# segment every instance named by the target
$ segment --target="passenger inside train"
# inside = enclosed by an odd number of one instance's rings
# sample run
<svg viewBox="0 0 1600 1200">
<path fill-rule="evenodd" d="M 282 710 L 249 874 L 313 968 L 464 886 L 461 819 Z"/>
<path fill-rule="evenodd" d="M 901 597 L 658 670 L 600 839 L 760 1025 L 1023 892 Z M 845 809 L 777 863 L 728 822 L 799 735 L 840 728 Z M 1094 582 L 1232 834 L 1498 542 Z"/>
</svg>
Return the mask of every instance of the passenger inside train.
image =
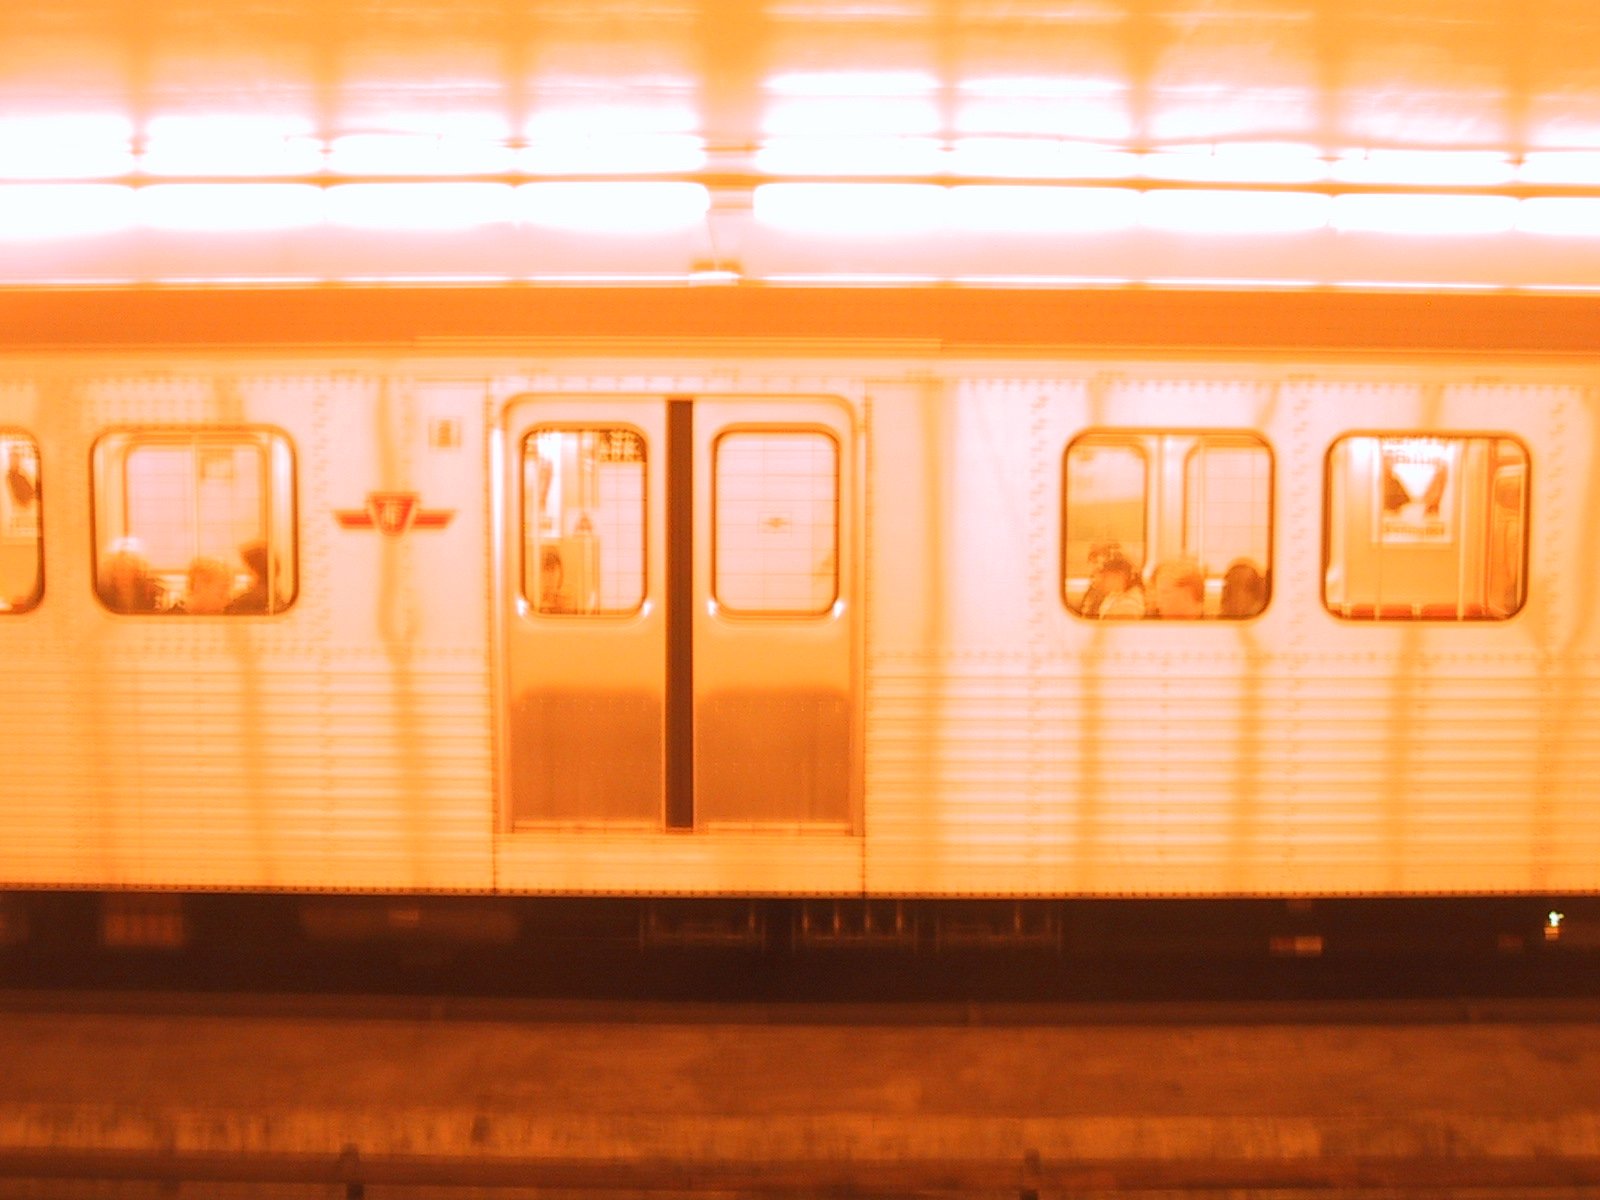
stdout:
<svg viewBox="0 0 1600 1200">
<path fill-rule="evenodd" d="M 1246 559 L 1239 559 L 1231 563 L 1224 575 L 1220 605 L 1220 614 L 1223 618 L 1240 619 L 1255 616 L 1265 608 L 1268 591 L 1267 579 L 1255 564 Z"/>
<path fill-rule="evenodd" d="M 1091 562 L 1096 564 L 1089 588 L 1083 600 L 1082 616 L 1100 618 L 1137 618 L 1146 615 L 1146 607 L 1143 582 L 1135 566 L 1116 544 L 1104 544 L 1091 550 Z"/>
<path fill-rule="evenodd" d="M 275 607 L 269 582 L 270 566 L 266 542 L 257 540 L 247 543 L 240 548 L 240 557 L 251 576 L 251 581 L 242 591 L 228 602 L 224 611 L 230 615 L 258 615 L 272 611 Z"/>
<path fill-rule="evenodd" d="M 576 611 L 570 595 L 566 589 L 564 564 L 560 552 L 556 548 L 547 546 L 541 551 L 538 610 L 542 613 L 570 613 Z"/>
<path fill-rule="evenodd" d="M 1157 566 L 1151 578 L 1151 601 L 1147 614 L 1166 619 L 1191 619 L 1204 617 L 1205 575 L 1200 565 L 1192 560 L 1178 559 L 1164 562 Z"/>
<path fill-rule="evenodd" d="M 231 600 L 234 577 L 227 564 L 214 557 L 200 556 L 192 561 L 186 574 L 186 591 L 172 611 L 194 615 L 219 615 L 227 610 Z"/>
<path fill-rule="evenodd" d="M 133 538 L 121 538 L 112 542 L 101 562 L 98 590 L 103 603 L 114 612 L 129 614 L 159 612 L 163 607 L 164 589 L 154 574 L 144 553 L 142 543 Z"/>
</svg>

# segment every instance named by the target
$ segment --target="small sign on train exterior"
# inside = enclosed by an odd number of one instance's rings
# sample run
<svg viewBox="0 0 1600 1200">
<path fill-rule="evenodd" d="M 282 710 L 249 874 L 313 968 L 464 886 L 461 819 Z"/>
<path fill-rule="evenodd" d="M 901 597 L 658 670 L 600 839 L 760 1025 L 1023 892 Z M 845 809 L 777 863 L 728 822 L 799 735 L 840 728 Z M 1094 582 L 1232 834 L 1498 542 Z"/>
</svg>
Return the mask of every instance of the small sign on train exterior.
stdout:
<svg viewBox="0 0 1600 1200">
<path fill-rule="evenodd" d="M 341 527 L 348 529 L 363 529 L 376 528 L 386 536 L 399 537 L 411 529 L 441 529 L 447 526 L 455 515 L 455 510 L 431 510 L 420 507 L 420 496 L 415 492 L 385 491 L 368 493 L 365 509 L 358 510 L 334 510 L 334 515 Z"/>
</svg>

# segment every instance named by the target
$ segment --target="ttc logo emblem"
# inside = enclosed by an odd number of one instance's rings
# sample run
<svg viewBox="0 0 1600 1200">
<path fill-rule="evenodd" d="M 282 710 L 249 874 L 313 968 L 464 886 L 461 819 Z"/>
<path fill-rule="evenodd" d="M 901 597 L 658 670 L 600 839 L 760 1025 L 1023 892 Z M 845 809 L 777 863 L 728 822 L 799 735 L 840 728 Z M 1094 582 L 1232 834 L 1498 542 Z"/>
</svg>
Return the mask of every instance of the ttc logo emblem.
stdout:
<svg viewBox="0 0 1600 1200">
<path fill-rule="evenodd" d="M 341 527 L 348 529 L 363 529 L 376 528 L 386 536 L 399 537 L 410 529 L 441 529 L 448 525 L 455 514 L 455 510 L 430 510 L 421 508 L 418 494 L 414 492 L 370 492 L 367 497 L 366 507 L 362 510 L 334 510 L 334 515 Z"/>
</svg>

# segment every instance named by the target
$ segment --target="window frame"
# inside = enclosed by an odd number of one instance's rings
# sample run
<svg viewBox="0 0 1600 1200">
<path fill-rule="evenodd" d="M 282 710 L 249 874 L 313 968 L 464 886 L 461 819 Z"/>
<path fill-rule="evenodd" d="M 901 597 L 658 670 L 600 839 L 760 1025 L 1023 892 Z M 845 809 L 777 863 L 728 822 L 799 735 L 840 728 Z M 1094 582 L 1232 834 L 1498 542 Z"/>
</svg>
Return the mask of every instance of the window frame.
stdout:
<svg viewBox="0 0 1600 1200">
<path fill-rule="evenodd" d="M 718 614 L 739 620 L 819 620 L 832 616 L 843 595 L 842 557 L 844 536 L 842 507 L 844 484 L 844 462 L 843 447 L 835 431 L 823 425 L 785 423 L 736 423 L 719 428 L 709 444 L 709 565 L 706 591 Z M 833 492 L 832 501 L 833 563 L 831 596 L 825 605 L 816 609 L 741 608 L 724 602 L 718 590 L 719 449 L 727 437 L 750 434 L 811 434 L 824 438 L 833 453 Z"/>
<path fill-rule="evenodd" d="M 253 618 L 279 618 L 295 607 L 301 596 L 299 481 L 299 453 L 294 437 L 281 426 L 266 424 L 197 424 L 152 426 L 109 426 L 98 431 L 89 448 L 90 528 L 90 590 L 101 610 L 116 616 L 153 616 Z M 253 448 L 261 455 L 261 532 L 268 545 L 269 561 L 280 565 L 273 574 L 281 587 L 283 561 L 290 563 L 288 593 L 277 596 L 265 611 L 253 613 L 189 613 L 169 607 L 148 610 L 118 609 L 107 603 L 99 585 L 105 546 L 119 538 L 137 536 L 124 533 L 102 542 L 103 484 L 117 487 L 125 525 L 129 506 L 129 458 L 140 448 L 154 446 L 199 448 L 208 444 L 232 449 Z M 275 487 L 275 462 L 280 453 L 286 462 L 287 484 L 281 503 Z"/>
<path fill-rule="evenodd" d="M 1530 591 L 1528 570 L 1532 528 L 1534 463 L 1532 450 L 1523 436 L 1504 430 L 1464 429 L 1438 430 L 1357 428 L 1333 437 L 1323 455 L 1322 538 L 1320 561 L 1319 600 L 1325 612 L 1342 623 L 1360 625 L 1384 624 L 1403 625 L 1422 623 L 1445 627 L 1504 623 L 1515 620 L 1527 607 Z M 1501 616 L 1494 615 L 1486 599 L 1480 612 L 1469 612 L 1458 593 L 1454 616 L 1439 611 L 1446 603 L 1385 603 L 1381 600 L 1344 603 L 1345 612 L 1329 601 L 1328 574 L 1332 559 L 1333 525 L 1332 483 L 1334 453 L 1342 443 L 1363 437 L 1379 444 L 1386 440 L 1409 439 L 1463 444 L 1475 441 L 1515 443 L 1523 458 L 1520 552 L 1517 564 L 1519 587 L 1517 608 Z M 1491 472 L 1488 490 L 1492 507 L 1493 476 Z M 1482 546 L 1486 559 L 1489 549 L 1487 539 Z"/>
<path fill-rule="evenodd" d="M 611 620 L 626 620 L 636 618 L 645 611 L 650 599 L 650 471 L 651 461 L 650 440 L 645 430 L 629 422 L 617 421 L 604 424 L 589 422 L 556 421 L 529 426 L 521 435 L 517 485 L 520 502 L 516 511 L 519 535 L 517 593 L 525 613 L 536 618 Z M 630 609 L 605 609 L 589 612 L 541 608 L 539 598 L 527 595 L 529 560 L 527 468 L 531 443 L 542 433 L 578 434 L 584 433 L 621 432 L 637 438 L 642 449 L 639 522 L 640 542 L 638 599 Z"/>
<path fill-rule="evenodd" d="M 1068 439 L 1061 456 L 1061 495 L 1058 564 L 1059 595 L 1064 609 L 1080 620 L 1097 624 L 1102 618 L 1087 615 L 1069 599 L 1068 551 L 1071 496 L 1069 463 L 1073 449 L 1091 436 L 1106 445 L 1124 444 L 1138 453 L 1143 467 L 1142 508 L 1142 554 L 1134 566 L 1146 588 L 1151 581 L 1144 579 L 1146 568 L 1151 566 L 1151 550 L 1162 532 L 1160 513 L 1153 513 L 1151 501 L 1153 461 L 1149 439 L 1188 438 L 1194 442 L 1183 453 L 1176 536 L 1187 554 L 1190 518 L 1189 500 L 1191 472 L 1198 453 L 1207 448 L 1210 438 L 1233 442 L 1238 449 L 1257 447 L 1267 455 L 1266 514 L 1264 529 L 1267 561 L 1259 565 L 1266 587 L 1261 607 L 1247 615 L 1231 618 L 1219 612 L 1192 617 L 1166 617 L 1148 612 L 1143 618 L 1112 622 L 1116 624 L 1175 621 L 1232 624 L 1261 618 L 1271 605 L 1274 594 L 1274 566 L 1277 517 L 1277 456 L 1273 444 L 1258 430 L 1246 427 L 1092 426 L 1080 430 Z M 1226 567 L 1222 566 L 1215 578 L 1225 579 Z"/>
<path fill-rule="evenodd" d="M 43 472 L 42 452 L 38 438 L 28 430 L 20 426 L 0 426 L 0 439 L 16 440 L 25 439 L 31 448 L 36 475 L 33 484 L 35 490 L 30 506 L 33 510 L 34 574 L 34 588 L 24 604 L 12 604 L 8 598 L 0 596 L 0 617 L 21 616 L 35 611 L 42 605 L 46 590 L 45 567 L 45 527 L 42 498 L 43 492 Z M 0 535 L 9 538 L 11 534 L 10 525 L 16 515 L 17 501 L 9 494 L 10 482 L 8 477 L 5 484 L 8 493 L 5 499 L 6 528 L 0 530 Z M 26 538 L 27 532 L 16 535 L 19 539 Z"/>
</svg>

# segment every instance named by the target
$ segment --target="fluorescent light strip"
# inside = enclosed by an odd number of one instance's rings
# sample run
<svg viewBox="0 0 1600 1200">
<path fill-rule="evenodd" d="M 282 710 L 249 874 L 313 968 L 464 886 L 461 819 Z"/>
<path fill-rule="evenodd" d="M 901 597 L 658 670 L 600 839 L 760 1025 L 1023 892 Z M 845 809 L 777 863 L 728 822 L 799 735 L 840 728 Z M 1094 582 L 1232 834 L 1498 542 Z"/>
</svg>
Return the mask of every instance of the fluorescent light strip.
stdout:
<svg viewBox="0 0 1600 1200">
<path fill-rule="evenodd" d="M 1354 193 L 1331 196 L 1316 192 L 1028 185 L 798 182 L 758 184 L 751 205 L 756 223 L 778 230 L 824 236 L 910 237 L 947 231 L 1028 235 L 1088 233 L 1141 227 L 1175 233 L 1269 236 L 1330 228 L 1342 234 L 1477 237 L 1516 234 L 1555 238 L 1600 238 L 1600 198 Z M 140 227 L 185 232 L 265 231 L 330 225 L 383 230 L 448 230 L 514 223 L 603 234 L 653 233 L 697 227 L 712 209 L 707 187 L 689 182 L 547 182 L 526 184 L 439 182 L 317 184 L 242 182 L 234 183 L 167 183 L 138 186 L 96 183 L 0 183 L 0 238 L 9 241 L 82 237 Z"/>
</svg>

